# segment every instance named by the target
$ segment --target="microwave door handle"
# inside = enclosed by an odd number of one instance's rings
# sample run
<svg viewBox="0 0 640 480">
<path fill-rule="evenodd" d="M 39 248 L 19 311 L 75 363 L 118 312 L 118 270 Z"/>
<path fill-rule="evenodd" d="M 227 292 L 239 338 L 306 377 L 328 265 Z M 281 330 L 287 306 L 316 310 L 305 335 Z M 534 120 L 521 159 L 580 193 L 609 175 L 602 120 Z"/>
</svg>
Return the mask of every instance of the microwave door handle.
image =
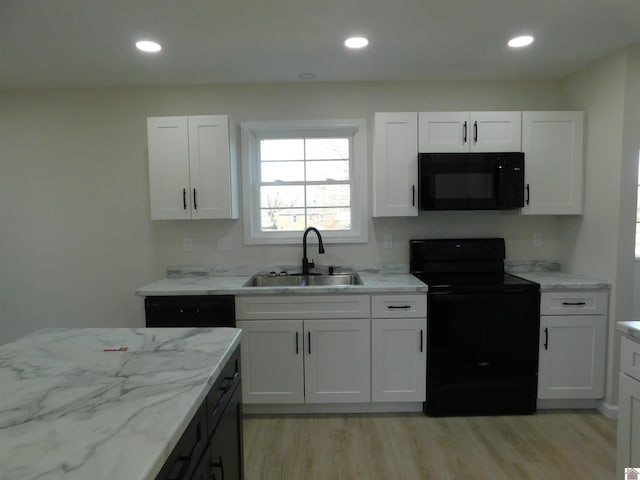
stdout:
<svg viewBox="0 0 640 480">
<path fill-rule="evenodd" d="M 504 200 L 502 194 L 504 191 L 504 186 L 505 178 L 504 180 L 505 173 L 505 169 L 506 163 L 500 158 L 498 158 L 496 164 L 496 174 L 495 191 L 496 205 L 499 209 L 504 206 Z"/>
</svg>

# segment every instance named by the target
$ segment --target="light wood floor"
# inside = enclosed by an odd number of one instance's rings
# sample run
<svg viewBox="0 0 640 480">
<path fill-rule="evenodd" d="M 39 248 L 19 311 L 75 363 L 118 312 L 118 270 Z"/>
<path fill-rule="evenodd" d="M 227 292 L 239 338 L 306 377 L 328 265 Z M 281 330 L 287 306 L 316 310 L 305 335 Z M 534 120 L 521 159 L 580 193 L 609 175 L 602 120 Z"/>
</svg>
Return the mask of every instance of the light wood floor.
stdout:
<svg viewBox="0 0 640 480">
<path fill-rule="evenodd" d="M 249 416 L 244 419 L 245 480 L 432 480 L 511 480 L 515 479 L 556 480 L 614 480 L 615 474 L 616 423 L 597 412 L 545 412 L 527 416 L 461 417 L 432 418 L 419 414 L 284 416 L 265 417 Z"/>
</svg>

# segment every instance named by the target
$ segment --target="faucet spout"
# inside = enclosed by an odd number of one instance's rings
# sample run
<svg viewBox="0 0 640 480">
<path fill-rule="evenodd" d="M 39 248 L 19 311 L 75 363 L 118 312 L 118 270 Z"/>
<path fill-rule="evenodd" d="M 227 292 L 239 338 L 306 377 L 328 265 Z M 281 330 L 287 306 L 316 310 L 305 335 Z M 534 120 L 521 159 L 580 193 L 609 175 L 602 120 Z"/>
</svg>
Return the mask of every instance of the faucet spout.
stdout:
<svg viewBox="0 0 640 480">
<path fill-rule="evenodd" d="M 302 270 L 302 274 L 305 275 L 309 274 L 309 269 L 314 267 L 315 265 L 313 261 L 310 262 L 307 257 L 307 237 L 309 232 L 313 231 L 317 235 L 318 239 L 318 250 L 319 254 L 324 254 L 325 251 L 321 235 L 318 229 L 314 227 L 308 227 L 305 231 L 303 235 L 303 247 Z"/>
</svg>

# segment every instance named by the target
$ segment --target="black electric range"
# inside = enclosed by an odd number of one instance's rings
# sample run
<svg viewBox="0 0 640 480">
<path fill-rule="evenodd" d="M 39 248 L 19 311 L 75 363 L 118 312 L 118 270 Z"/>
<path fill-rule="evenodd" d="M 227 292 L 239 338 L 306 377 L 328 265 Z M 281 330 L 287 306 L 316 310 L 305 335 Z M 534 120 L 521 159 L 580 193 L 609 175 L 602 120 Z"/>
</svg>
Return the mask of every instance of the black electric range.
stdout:
<svg viewBox="0 0 640 480">
<path fill-rule="evenodd" d="M 539 337 L 539 312 L 540 296 L 538 284 L 504 272 L 505 244 L 502 238 L 483 238 L 479 239 L 419 239 L 410 241 L 410 272 L 428 285 L 427 342 L 427 399 L 424 405 L 424 412 L 433 416 L 459 415 L 512 414 L 534 413 L 536 408 Z"/>
</svg>

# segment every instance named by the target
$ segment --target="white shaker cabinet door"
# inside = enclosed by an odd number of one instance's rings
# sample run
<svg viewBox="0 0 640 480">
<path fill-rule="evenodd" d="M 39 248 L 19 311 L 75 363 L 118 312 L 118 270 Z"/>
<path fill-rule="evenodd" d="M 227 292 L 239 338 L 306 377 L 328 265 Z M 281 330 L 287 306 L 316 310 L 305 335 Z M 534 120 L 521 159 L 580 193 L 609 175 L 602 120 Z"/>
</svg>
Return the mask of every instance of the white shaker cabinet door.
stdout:
<svg viewBox="0 0 640 480">
<path fill-rule="evenodd" d="M 554 215 L 582 213 L 583 193 L 583 131 L 584 113 L 577 111 L 561 111 L 557 112 L 523 112 L 523 151 L 525 155 L 525 204 L 520 213 L 532 215 L 541 214 Z"/>
<path fill-rule="evenodd" d="M 326 320 L 304 320 L 305 338 L 305 397 L 307 403 L 326 403 L 367 402 L 371 401 L 370 386 L 370 319 Z"/>
<path fill-rule="evenodd" d="M 600 398 L 604 395 L 605 359 L 606 315 L 565 315 L 563 316 L 541 316 L 538 398 L 543 399 L 590 399 Z"/>
<path fill-rule="evenodd" d="M 507 111 L 505 112 L 471 112 L 469 123 L 469 143 L 471 152 L 520 152 L 522 149 L 522 141 L 521 123 L 522 115 L 520 111 Z"/>
<path fill-rule="evenodd" d="M 213 219 L 238 218 L 238 204 L 237 199 L 236 158 L 230 148 L 236 142 L 230 142 L 229 118 L 225 115 L 188 116 L 189 134 L 189 166 L 191 185 L 192 219 Z"/>
<path fill-rule="evenodd" d="M 302 320 L 266 320 L 262 321 L 238 321 L 236 326 L 244 331 L 241 343 L 243 403 L 249 404 L 256 403 L 272 403 L 276 404 L 291 403 L 304 403 L 304 386 Z"/>
<path fill-rule="evenodd" d="M 162 220 L 185 219 L 191 218 L 191 196 L 189 172 L 189 142 L 187 117 L 156 117 L 147 119 L 151 217 L 155 220 Z"/>
<path fill-rule="evenodd" d="M 417 112 L 410 113 L 375 113 L 373 160 L 374 171 L 373 176 L 373 217 L 418 216 L 417 202 L 418 148 L 418 139 Z"/>
<path fill-rule="evenodd" d="M 426 398 L 426 318 L 373 318 L 372 323 L 372 402 L 423 402 Z"/>
<path fill-rule="evenodd" d="M 469 125 L 469 112 L 418 112 L 419 150 L 420 153 L 450 153 L 469 152 L 469 147 L 470 134 Z"/>
</svg>

